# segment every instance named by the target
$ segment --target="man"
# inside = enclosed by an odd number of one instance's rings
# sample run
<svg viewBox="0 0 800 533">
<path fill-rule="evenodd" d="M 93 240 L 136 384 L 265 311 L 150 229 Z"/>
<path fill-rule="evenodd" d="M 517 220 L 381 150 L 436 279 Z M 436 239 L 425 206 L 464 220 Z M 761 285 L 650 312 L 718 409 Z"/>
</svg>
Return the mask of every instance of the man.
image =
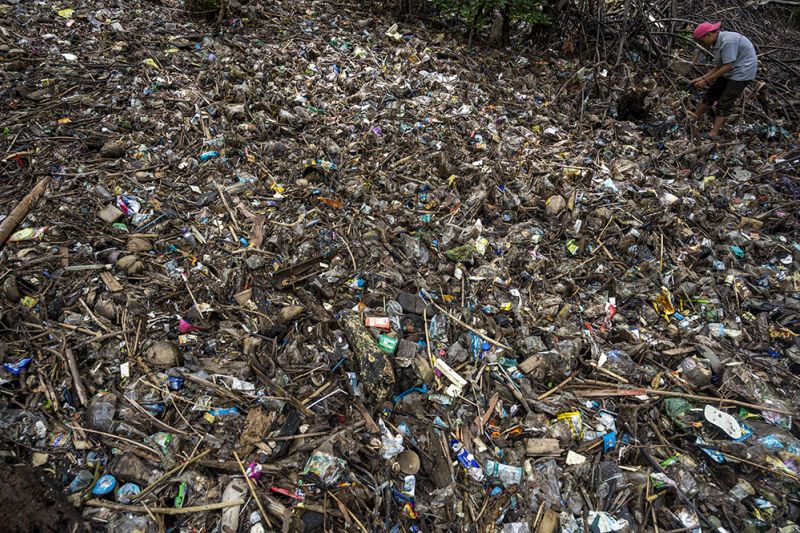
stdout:
<svg viewBox="0 0 800 533">
<path fill-rule="evenodd" d="M 754 46 L 749 39 L 737 32 L 719 31 L 721 23 L 704 22 L 698 25 L 694 31 L 694 39 L 713 52 L 715 60 L 715 69 L 691 82 L 697 88 L 708 87 L 702 101 L 693 114 L 694 118 L 700 118 L 715 102 L 717 103 L 716 116 L 712 129 L 704 136 L 713 139 L 717 137 L 722 126 L 748 83 L 756 78 L 757 66 L 757 58 Z"/>
</svg>

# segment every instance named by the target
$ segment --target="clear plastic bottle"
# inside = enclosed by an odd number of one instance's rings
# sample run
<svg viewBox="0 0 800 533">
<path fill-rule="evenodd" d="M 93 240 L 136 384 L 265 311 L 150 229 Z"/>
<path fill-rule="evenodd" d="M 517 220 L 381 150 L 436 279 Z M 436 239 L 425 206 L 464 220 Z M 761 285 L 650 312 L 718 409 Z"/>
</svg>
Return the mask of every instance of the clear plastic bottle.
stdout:
<svg viewBox="0 0 800 533">
<path fill-rule="evenodd" d="M 93 430 L 108 432 L 114 420 L 117 403 L 117 397 L 114 393 L 100 392 L 91 401 L 87 410 L 85 421 L 88 427 Z"/>
</svg>

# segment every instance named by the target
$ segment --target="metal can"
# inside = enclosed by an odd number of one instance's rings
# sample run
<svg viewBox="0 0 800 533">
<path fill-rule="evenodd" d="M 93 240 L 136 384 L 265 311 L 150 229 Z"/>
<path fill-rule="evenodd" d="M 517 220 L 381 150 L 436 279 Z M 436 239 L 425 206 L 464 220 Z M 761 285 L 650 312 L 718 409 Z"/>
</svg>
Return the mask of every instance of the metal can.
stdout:
<svg viewBox="0 0 800 533">
<path fill-rule="evenodd" d="M 168 389 L 172 391 L 180 391 L 183 387 L 185 382 L 184 378 L 175 376 L 168 376 L 166 381 Z"/>
</svg>

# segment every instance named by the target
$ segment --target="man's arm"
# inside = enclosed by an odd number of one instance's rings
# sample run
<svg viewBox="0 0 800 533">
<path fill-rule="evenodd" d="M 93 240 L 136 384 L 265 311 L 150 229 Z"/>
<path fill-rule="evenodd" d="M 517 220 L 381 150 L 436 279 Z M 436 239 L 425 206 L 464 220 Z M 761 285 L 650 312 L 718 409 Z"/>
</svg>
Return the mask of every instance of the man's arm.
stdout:
<svg viewBox="0 0 800 533">
<path fill-rule="evenodd" d="M 703 76 L 708 84 L 722 76 L 729 71 L 730 71 L 733 66 L 733 62 L 727 63 L 715 69 Z"/>
<path fill-rule="evenodd" d="M 691 82 L 695 87 L 700 88 L 706 85 L 711 83 L 718 78 L 722 76 L 727 72 L 733 67 L 733 63 L 726 63 L 719 67 L 714 69 L 701 77 L 695 79 Z"/>
</svg>

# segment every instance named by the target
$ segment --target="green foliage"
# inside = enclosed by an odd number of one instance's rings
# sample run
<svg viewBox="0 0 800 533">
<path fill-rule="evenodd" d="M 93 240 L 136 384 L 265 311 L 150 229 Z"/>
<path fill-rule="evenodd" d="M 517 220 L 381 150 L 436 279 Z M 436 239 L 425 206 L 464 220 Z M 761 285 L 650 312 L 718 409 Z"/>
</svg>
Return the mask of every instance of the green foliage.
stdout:
<svg viewBox="0 0 800 533">
<path fill-rule="evenodd" d="M 218 11 L 221 7 L 220 0 L 185 0 L 184 3 L 186 10 L 193 13 L 206 13 Z"/>
<path fill-rule="evenodd" d="M 509 17 L 508 23 L 522 22 L 532 25 L 551 25 L 551 19 L 542 11 L 549 4 L 548 0 L 428 0 L 444 18 L 453 20 L 465 25 L 470 32 L 475 32 L 483 30 L 493 22 L 494 12 L 507 13 Z"/>
<path fill-rule="evenodd" d="M 552 21 L 548 15 L 543 10 L 546 6 L 548 2 L 545 0 L 509 0 L 511 5 L 511 11 L 512 21 L 518 20 L 531 25 L 551 25 Z"/>
</svg>

